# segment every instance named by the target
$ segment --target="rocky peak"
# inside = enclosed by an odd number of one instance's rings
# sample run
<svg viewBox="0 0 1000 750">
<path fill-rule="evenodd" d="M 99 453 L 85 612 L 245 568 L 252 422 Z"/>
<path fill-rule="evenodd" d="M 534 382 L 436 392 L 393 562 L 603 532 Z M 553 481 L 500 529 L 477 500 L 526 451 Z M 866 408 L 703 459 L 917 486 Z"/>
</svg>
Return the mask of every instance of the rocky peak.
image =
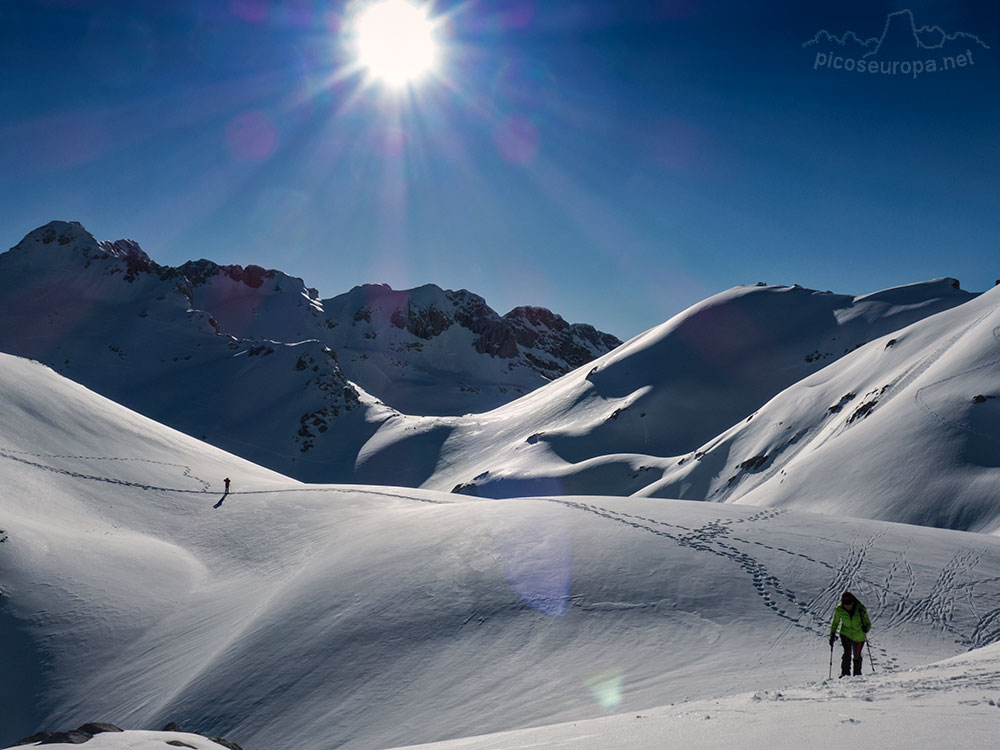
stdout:
<svg viewBox="0 0 1000 750">
<path fill-rule="evenodd" d="M 152 262 L 150 258 L 141 248 L 138 243 L 130 239 L 120 239 L 115 241 L 104 241 L 98 242 L 98 246 L 108 254 L 114 257 L 126 259 L 133 258 L 140 262 L 151 264 Z"/>
<path fill-rule="evenodd" d="M 102 252 L 100 245 L 96 240 L 78 221 L 52 221 L 27 234 L 13 249 L 26 251 L 48 247 L 54 248 L 67 247 L 74 249 L 88 250 L 94 252 Z"/>
<path fill-rule="evenodd" d="M 201 259 L 196 261 L 189 261 L 178 267 L 179 272 L 185 277 L 192 287 L 202 286 L 217 275 L 222 274 L 234 281 L 242 283 L 251 288 L 257 289 L 263 286 L 265 280 L 275 279 L 280 275 L 278 271 L 251 264 L 246 266 L 236 265 L 220 265 L 206 259 Z"/>
<path fill-rule="evenodd" d="M 123 278 L 129 282 L 135 281 L 141 273 L 163 274 L 166 269 L 154 263 L 134 240 L 126 239 L 99 242 L 77 221 L 53 221 L 32 231 L 12 250 L 21 253 L 51 252 L 51 249 L 62 249 L 85 260 L 84 267 L 88 267 L 95 261 L 113 261 L 112 266 L 106 269 L 106 273 L 119 273 L 124 270 Z"/>
<path fill-rule="evenodd" d="M 324 302 L 327 311 L 335 317 L 378 328 L 388 324 L 423 340 L 430 340 L 456 325 L 474 333 L 474 351 L 501 359 L 514 359 L 524 356 L 530 366 L 546 377 L 558 376 L 620 345 L 619 340 L 588 325 L 568 323 L 560 316 L 545 308 L 528 306 L 518 307 L 502 317 L 488 305 L 484 298 L 465 289 L 445 290 L 432 284 L 398 292 L 385 284 L 356 286 L 349 293 Z M 526 354 L 523 349 L 538 350 Z"/>
<path fill-rule="evenodd" d="M 279 273 L 273 269 L 265 269 L 260 266 L 250 264 L 245 267 L 238 265 L 229 265 L 222 268 L 223 272 L 227 276 L 235 281 L 244 283 L 246 286 L 257 289 L 263 286 L 264 281 L 276 278 Z"/>
<path fill-rule="evenodd" d="M 112 242 L 104 241 L 98 243 L 101 250 L 105 252 L 108 256 L 116 258 L 124 262 L 126 266 L 125 280 L 131 282 L 135 281 L 140 273 L 149 273 L 162 274 L 166 269 L 153 262 L 149 256 L 143 251 L 137 242 L 129 239 L 121 239 Z"/>
<path fill-rule="evenodd" d="M 616 336 L 599 331 L 589 324 L 570 324 L 559 315 L 545 308 L 539 307 L 523 306 L 515 308 L 505 315 L 504 319 L 511 327 L 517 344 L 524 349 L 537 349 L 555 360 L 538 360 L 537 353 L 530 358 L 538 366 L 544 365 L 544 369 L 561 374 L 573 368 L 581 366 L 594 358 L 615 348 L 622 343 Z M 569 369 L 559 363 L 569 364 Z"/>
<path fill-rule="evenodd" d="M 536 328 L 540 327 L 552 330 L 564 330 L 569 324 L 559 315 L 554 313 L 546 308 L 530 306 L 519 306 L 507 313 L 504 318 L 513 321 L 520 321 Z"/>
</svg>

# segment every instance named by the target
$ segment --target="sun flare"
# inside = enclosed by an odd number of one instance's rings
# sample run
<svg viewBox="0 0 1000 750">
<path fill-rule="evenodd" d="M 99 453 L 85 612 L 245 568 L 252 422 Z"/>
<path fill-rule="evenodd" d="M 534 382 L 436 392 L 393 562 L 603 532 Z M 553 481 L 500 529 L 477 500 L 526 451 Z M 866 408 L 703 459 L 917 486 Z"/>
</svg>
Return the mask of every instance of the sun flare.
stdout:
<svg viewBox="0 0 1000 750">
<path fill-rule="evenodd" d="M 435 26 L 425 7 L 406 0 L 376 0 L 365 7 L 358 17 L 356 31 L 358 62 L 377 80 L 392 88 L 399 88 L 415 82 L 435 69 L 440 55 Z"/>
</svg>

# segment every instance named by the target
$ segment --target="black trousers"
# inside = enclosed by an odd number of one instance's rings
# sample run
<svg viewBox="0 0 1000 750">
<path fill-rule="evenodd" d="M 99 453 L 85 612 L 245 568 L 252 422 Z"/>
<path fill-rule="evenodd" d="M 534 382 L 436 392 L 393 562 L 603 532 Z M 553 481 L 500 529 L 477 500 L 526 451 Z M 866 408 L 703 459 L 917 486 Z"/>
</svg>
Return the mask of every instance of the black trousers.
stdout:
<svg viewBox="0 0 1000 750">
<path fill-rule="evenodd" d="M 841 676 L 847 676 L 851 674 L 852 658 L 853 660 L 853 675 L 862 675 L 862 650 L 865 642 L 856 642 L 843 635 L 840 636 L 844 651 L 841 664 Z"/>
</svg>

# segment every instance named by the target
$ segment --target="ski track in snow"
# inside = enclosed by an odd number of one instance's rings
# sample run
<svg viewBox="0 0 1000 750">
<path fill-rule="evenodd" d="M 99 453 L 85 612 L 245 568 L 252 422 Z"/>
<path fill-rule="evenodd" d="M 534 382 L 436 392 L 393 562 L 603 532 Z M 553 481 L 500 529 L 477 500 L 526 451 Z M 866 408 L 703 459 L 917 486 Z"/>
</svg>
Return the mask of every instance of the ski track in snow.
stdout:
<svg viewBox="0 0 1000 750">
<path fill-rule="evenodd" d="M 68 455 L 36 454 L 10 449 L 0 449 L 0 457 L 15 461 L 38 469 L 79 479 L 108 483 L 142 490 L 191 494 L 218 494 L 219 490 L 213 490 L 210 483 L 192 474 L 189 466 L 138 458 L 108 457 L 93 457 Z M 61 458 L 74 460 L 127 461 L 141 462 L 183 469 L 182 476 L 192 479 L 202 485 L 203 489 L 168 487 L 146 484 L 117 478 L 84 473 L 28 460 L 21 456 L 29 456 L 33 458 Z M 392 498 L 432 504 L 449 504 L 444 501 L 374 490 L 347 488 L 304 486 L 300 488 L 282 488 L 259 490 L 231 491 L 229 495 L 251 495 L 314 492 L 350 493 Z"/>
<path fill-rule="evenodd" d="M 614 510 L 591 504 L 552 498 L 541 499 L 591 513 L 664 538 L 680 545 L 732 560 L 748 578 L 765 607 L 787 622 L 784 631 L 771 642 L 761 657 L 761 664 L 767 659 L 767 655 L 779 647 L 784 636 L 793 628 L 799 628 L 819 636 L 825 635 L 829 627 L 828 614 L 831 607 L 826 601 L 833 593 L 838 599 L 848 580 L 855 576 L 864 560 L 864 553 L 874 545 L 880 535 L 870 538 L 860 551 L 854 551 L 853 557 L 840 565 L 826 592 L 808 602 L 803 601 L 797 593 L 787 587 L 758 560 L 732 544 L 724 543 L 723 539 L 747 545 L 754 545 L 800 558 L 833 570 L 829 564 L 809 557 L 804 554 L 731 535 L 730 527 L 738 523 L 753 523 L 765 521 L 781 515 L 786 511 L 768 509 L 744 519 L 716 520 L 696 529 Z M 877 649 L 891 669 L 893 660 L 883 650 Z M 791 615 L 787 609 L 795 610 Z"/>
<path fill-rule="evenodd" d="M 843 591 L 861 585 L 875 593 L 869 608 L 883 630 L 895 625 L 922 622 L 951 635 L 957 644 L 972 648 L 986 645 L 1000 638 L 1000 607 L 977 612 L 976 586 L 1000 582 L 1000 577 L 977 579 L 973 577 L 981 556 L 967 550 L 958 553 L 942 568 L 927 594 L 915 600 L 916 576 L 904 551 L 895 552 L 891 564 L 865 564 L 886 532 L 855 536 L 835 565 L 800 552 L 737 535 L 735 531 L 785 515 L 786 510 L 767 508 L 745 518 L 715 519 L 695 528 L 579 501 L 553 497 L 541 497 L 534 500 L 565 506 L 659 537 L 676 545 L 721 557 L 733 563 L 746 578 L 762 602 L 785 625 L 759 657 L 763 665 L 793 629 L 799 629 L 824 638 L 829 629 L 829 613 Z M 138 458 L 37 454 L 2 447 L 0 456 L 38 469 L 87 481 L 104 482 L 142 490 L 191 494 L 216 494 L 205 479 L 195 476 L 187 465 Z M 201 489 L 158 486 L 77 471 L 28 459 L 139 462 L 179 469 L 181 476 L 201 484 Z M 784 583 L 749 551 L 756 547 L 788 555 L 800 562 L 830 570 L 829 585 L 811 597 L 804 597 Z M 261 495 L 299 493 L 325 493 L 362 495 L 440 505 L 462 502 L 416 497 L 408 494 L 365 488 L 305 486 L 301 487 L 238 491 L 231 495 Z M 960 600 L 977 621 L 971 632 L 965 633 L 953 623 L 956 606 Z M 880 669 L 894 671 L 895 659 L 877 644 L 870 647 L 879 654 Z M 870 575 L 870 570 L 881 566 L 886 572 L 876 580 Z"/>
<path fill-rule="evenodd" d="M 987 433 L 977 429 L 970 425 L 944 416 L 930 407 L 924 399 L 924 392 L 943 384 L 981 370 L 995 368 L 1000 364 L 1000 355 L 998 357 L 984 364 L 969 369 L 940 380 L 920 388 L 914 396 L 915 402 L 932 418 L 945 425 L 994 441 L 1000 439 L 995 433 Z M 963 335 L 994 311 L 989 312 L 960 333 L 958 337 Z M 1000 346 L 1000 326 L 993 328 L 992 335 Z"/>
<path fill-rule="evenodd" d="M 182 476 L 193 480 L 203 486 L 205 492 L 212 492 L 210 483 L 193 474 L 191 467 L 186 465 L 139 458 L 109 457 L 86 456 L 32 453 L 7 448 L 9 449 L 0 449 L 0 456 L 14 460 L 20 460 L 17 456 L 27 456 L 32 458 L 51 459 L 65 459 L 87 461 L 111 461 L 144 463 L 183 469 Z M 128 486 L 146 487 L 148 486 L 105 477 L 93 476 L 47 466 L 24 460 L 22 463 L 75 477 L 108 482 Z M 194 490 L 178 490 L 177 491 L 191 492 Z"/>
<path fill-rule="evenodd" d="M 779 463 L 772 460 L 756 471 L 737 473 L 738 482 L 718 486 L 707 495 L 713 501 L 720 501 L 736 492 L 742 496 L 765 484 L 785 470 L 803 450 L 815 451 L 837 436 L 850 425 L 850 419 L 845 417 L 846 421 L 840 429 L 829 431 L 826 423 L 822 421 L 807 429 L 791 435 L 781 448 L 782 459 Z M 987 311 L 938 346 L 893 382 L 887 384 L 877 396 L 877 405 L 883 408 L 937 362 L 957 343 L 996 312 L 995 308 Z M 929 406 L 925 400 L 925 393 L 948 382 L 975 372 L 1000 366 L 1000 356 L 990 361 L 919 388 L 913 396 L 914 400 L 928 416 L 942 424 L 995 441 L 1000 442 L 1000 436 L 978 430 L 974 427 L 941 414 Z M 724 442 L 726 432 L 714 438 L 703 450 L 707 455 Z M 753 415 L 760 422 L 775 425 L 775 420 L 757 416 L 755 411 Z M 1000 345 L 1000 325 L 991 331 L 994 338 Z"/>
<path fill-rule="evenodd" d="M 885 535 L 885 531 L 854 539 L 836 566 L 803 553 L 732 535 L 732 526 L 765 522 L 782 514 L 782 510 L 768 509 L 747 518 L 714 520 L 696 529 L 581 502 L 552 498 L 539 499 L 590 513 L 666 539 L 679 545 L 729 559 L 745 574 L 764 605 L 785 622 L 785 626 L 762 653 L 759 664 L 767 663 L 768 655 L 781 648 L 784 639 L 795 627 L 823 638 L 829 631 L 829 615 L 843 591 L 861 585 L 875 592 L 874 606 L 868 606 L 882 631 L 903 623 L 922 622 L 951 635 L 957 644 L 969 648 L 987 645 L 1000 637 L 1000 607 L 978 614 L 975 605 L 975 586 L 998 582 L 998 578 L 975 579 L 973 574 L 982 556 L 966 551 L 959 553 L 941 570 L 928 593 L 915 601 L 911 598 L 917 580 L 904 552 L 899 554 L 883 576 L 874 579 L 870 571 L 880 566 L 876 563 L 866 567 L 869 556 Z M 832 575 L 826 588 L 807 600 L 785 584 L 754 556 L 740 549 L 737 545 L 755 546 L 789 555 L 830 570 Z M 961 598 L 978 621 L 970 633 L 962 630 L 953 623 L 956 605 Z M 897 658 L 877 644 L 868 644 L 877 655 L 880 669 L 890 673 L 897 668 Z M 891 586 L 901 569 L 906 580 L 906 588 L 901 594 Z"/>
</svg>

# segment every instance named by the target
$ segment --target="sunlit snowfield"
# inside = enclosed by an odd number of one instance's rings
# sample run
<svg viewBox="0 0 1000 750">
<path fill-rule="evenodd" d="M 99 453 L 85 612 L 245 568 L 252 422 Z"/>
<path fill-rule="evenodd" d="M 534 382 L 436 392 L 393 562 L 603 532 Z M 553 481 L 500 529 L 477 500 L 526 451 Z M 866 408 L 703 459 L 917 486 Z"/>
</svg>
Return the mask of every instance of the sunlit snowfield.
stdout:
<svg viewBox="0 0 1000 750">
<path fill-rule="evenodd" d="M 0 233 L 0 360 L 0 748 L 34 733 L 109 721 L 128 731 L 95 734 L 89 750 L 217 749 L 236 740 L 244 750 L 512 750 L 524 748 L 740 750 L 994 748 L 1000 714 L 1000 287 L 995 289 L 1000 100 L 995 96 L 1000 10 L 988 2 L 888 8 L 866 3 L 741 3 L 734 0 L 502 0 L 171 0 L 21 0 L 0 4 Z M 866 604 L 874 622 L 863 677 L 837 680 L 839 650 L 827 647 L 833 605 L 848 588 Z"/>
<path fill-rule="evenodd" d="M 3 712 L 2 738 L 12 741 L 39 728 L 64 729 L 97 719 L 133 729 L 155 729 L 173 720 L 190 730 L 226 736 L 249 748 L 392 747 L 620 714 L 604 723 L 547 728 L 537 741 L 582 746 L 656 747 L 665 732 L 678 732 L 697 747 L 745 733 L 778 747 L 815 732 L 858 730 L 870 739 L 901 727 L 900 711 L 929 711 L 938 733 L 949 727 L 976 746 L 997 685 L 995 648 L 967 656 L 969 663 L 905 672 L 992 643 L 1000 632 L 1000 541 L 991 536 L 761 508 L 640 498 L 582 497 L 488 500 L 422 490 L 298 484 L 139 417 L 29 361 L 3 355 L 0 466 L 3 472 L 3 662 L 15 665 L 3 683 L 21 710 Z M 844 588 L 854 590 L 872 612 L 875 674 L 856 684 L 829 683 L 826 633 L 833 606 Z M 98 735 L 91 747 L 145 747 L 146 737 Z M 519 747 L 530 735 L 468 742 L 467 747 Z M 803 720 L 793 734 L 772 734 L 771 719 Z M 224 497 L 221 479 L 232 478 L 232 493 Z"/>
</svg>

